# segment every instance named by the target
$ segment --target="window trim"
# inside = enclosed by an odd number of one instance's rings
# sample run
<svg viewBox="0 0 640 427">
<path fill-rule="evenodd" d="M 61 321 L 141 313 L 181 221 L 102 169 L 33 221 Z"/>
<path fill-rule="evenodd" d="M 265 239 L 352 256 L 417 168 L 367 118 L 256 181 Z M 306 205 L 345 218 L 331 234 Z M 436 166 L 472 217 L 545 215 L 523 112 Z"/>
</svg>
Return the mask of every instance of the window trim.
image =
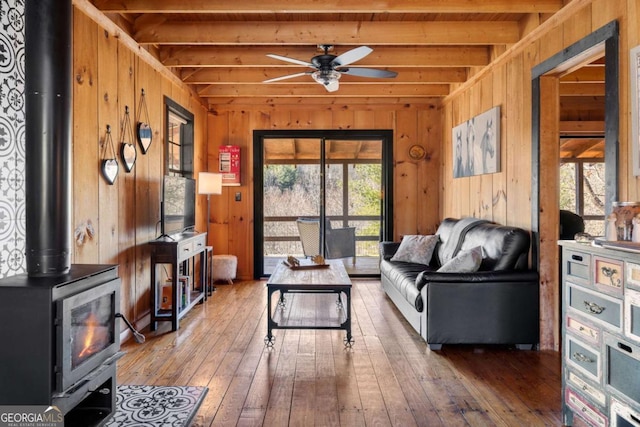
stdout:
<svg viewBox="0 0 640 427">
<path fill-rule="evenodd" d="M 164 151 L 165 156 L 164 167 L 165 174 L 171 174 L 180 175 L 189 178 L 193 178 L 194 172 L 194 166 L 193 162 L 194 156 L 194 115 L 189 111 L 167 96 L 164 96 L 165 115 L 164 138 L 165 138 Z M 183 120 L 184 124 L 181 126 L 180 149 L 180 169 L 176 170 L 169 167 L 169 131 L 170 115 L 175 115 L 179 119 Z"/>
</svg>

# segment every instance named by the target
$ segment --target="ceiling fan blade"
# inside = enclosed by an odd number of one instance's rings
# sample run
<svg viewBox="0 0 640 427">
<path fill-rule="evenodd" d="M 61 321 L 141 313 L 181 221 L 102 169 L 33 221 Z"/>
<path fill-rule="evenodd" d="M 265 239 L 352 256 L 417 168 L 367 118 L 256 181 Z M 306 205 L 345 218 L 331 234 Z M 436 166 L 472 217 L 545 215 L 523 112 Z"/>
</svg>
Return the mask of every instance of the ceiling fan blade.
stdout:
<svg viewBox="0 0 640 427">
<path fill-rule="evenodd" d="M 393 78 L 397 76 L 397 72 L 377 69 L 367 68 L 350 68 L 344 71 L 336 70 L 344 74 L 362 77 L 381 78 Z"/>
<path fill-rule="evenodd" d="M 310 73 L 306 72 L 301 72 L 303 73 L 299 73 L 288 75 L 286 75 L 266 80 L 263 81 L 263 83 L 269 83 L 278 81 L 297 77 L 307 75 Z"/>
<path fill-rule="evenodd" d="M 336 57 L 331 63 L 332 66 L 335 67 L 345 66 L 361 59 L 369 54 L 374 50 L 366 46 L 360 46 L 344 53 Z"/>
<path fill-rule="evenodd" d="M 311 63 L 283 56 L 274 54 L 267 54 L 268 57 L 292 63 L 299 65 L 310 67 L 315 69 L 316 67 L 312 64 Z"/>
</svg>

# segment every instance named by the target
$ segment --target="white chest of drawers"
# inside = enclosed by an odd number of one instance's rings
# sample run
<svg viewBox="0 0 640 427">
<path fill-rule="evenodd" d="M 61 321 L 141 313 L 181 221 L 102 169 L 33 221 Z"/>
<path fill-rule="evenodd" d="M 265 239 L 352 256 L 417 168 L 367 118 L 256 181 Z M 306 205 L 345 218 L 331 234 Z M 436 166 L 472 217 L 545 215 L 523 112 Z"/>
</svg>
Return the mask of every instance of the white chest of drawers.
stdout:
<svg viewBox="0 0 640 427">
<path fill-rule="evenodd" d="M 640 253 L 605 248 L 569 241 L 562 241 L 562 333 L 563 406 L 564 424 L 573 425 L 573 417 L 578 416 L 591 426 L 614 427 L 640 426 Z"/>
</svg>

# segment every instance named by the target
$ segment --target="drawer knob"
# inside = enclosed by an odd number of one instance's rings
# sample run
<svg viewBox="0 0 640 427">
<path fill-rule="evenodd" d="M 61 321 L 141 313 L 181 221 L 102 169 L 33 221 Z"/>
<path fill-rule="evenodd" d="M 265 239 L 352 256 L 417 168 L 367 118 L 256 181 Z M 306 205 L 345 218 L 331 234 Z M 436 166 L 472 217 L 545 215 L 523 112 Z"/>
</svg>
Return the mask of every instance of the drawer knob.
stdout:
<svg viewBox="0 0 640 427">
<path fill-rule="evenodd" d="M 590 302 L 585 300 L 583 302 L 587 311 L 594 314 L 601 314 L 605 309 L 605 307 L 600 306 L 594 302 Z"/>
<path fill-rule="evenodd" d="M 603 266 L 601 269 L 602 274 L 610 280 L 612 288 L 613 287 L 620 287 L 620 280 L 621 279 L 613 277 L 618 274 L 618 270 L 614 268 Z"/>
<path fill-rule="evenodd" d="M 583 257 L 578 255 L 572 255 L 572 260 L 579 261 L 583 261 Z"/>
<path fill-rule="evenodd" d="M 633 352 L 632 348 L 628 345 L 624 344 L 620 342 L 618 342 L 617 347 L 622 350 L 628 352 L 626 353 L 631 353 Z"/>
<path fill-rule="evenodd" d="M 592 329 L 589 329 L 583 326 L 581 326 L 577 329 L 581 332 L 586 333 L 592 337 L 596 337 L 596 335 Z"/>
<path fill-rule="evenodd" d="M 595 361 L 590 358 L 582 353 L 578 352 L 574 352 L 576 353 L 573 353 L 573 358 L 578 361 L 581 362 L 592 363 Z"/>
</svg>

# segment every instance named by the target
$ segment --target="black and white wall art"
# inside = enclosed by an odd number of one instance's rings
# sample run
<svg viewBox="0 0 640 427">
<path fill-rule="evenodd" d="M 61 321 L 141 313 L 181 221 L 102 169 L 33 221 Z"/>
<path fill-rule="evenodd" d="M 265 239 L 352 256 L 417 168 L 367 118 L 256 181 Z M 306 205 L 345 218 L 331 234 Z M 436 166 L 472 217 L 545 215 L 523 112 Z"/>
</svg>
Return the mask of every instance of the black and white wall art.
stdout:
<svg viewBox="0 0 640 427">
<path fill-rule="evenodd" d="M 476 175 L 500 172 L 500 106 L 496 106 L 456 126 L 452 130 L 453 156 L 453 178 L 466 177 Z"/>
<path fill-rule="evenodd" d="M 5 277 L 24 272 L 26 267 L 25 256 L 26 222 L 24 181 L 25 167 L 25 65 L 24 0 L 0 0 L 0 145 L 0 277 Z"/>
</svg>

